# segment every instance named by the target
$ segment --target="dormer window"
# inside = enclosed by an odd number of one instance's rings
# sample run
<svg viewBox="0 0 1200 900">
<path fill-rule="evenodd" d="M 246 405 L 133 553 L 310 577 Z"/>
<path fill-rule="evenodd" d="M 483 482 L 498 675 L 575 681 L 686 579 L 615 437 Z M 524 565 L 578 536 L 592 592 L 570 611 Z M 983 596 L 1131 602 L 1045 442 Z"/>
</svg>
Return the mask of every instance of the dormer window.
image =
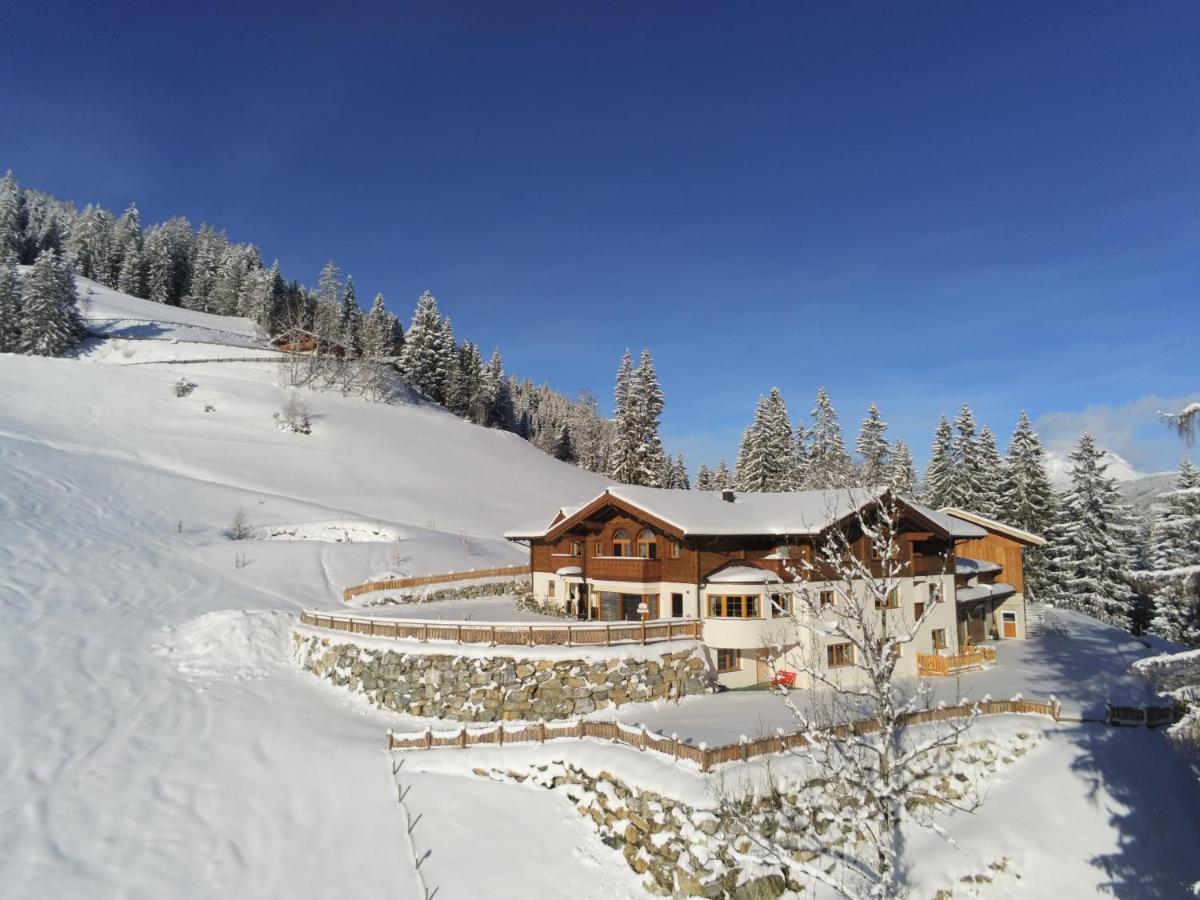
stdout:
<svg viewBox="0 0 1200 900">
<path fill-rule="evenodd" d="M 657 539 L 653 532 L 648 529 L 644 529 L 639 535 L 637 544 L 638 556 L 642 558 L 653 559 L 657 559 Z"/>
<path fill-rule="evenodd" d="M 618 557 L 627 557 L 632 555 L 631 550 L 631 542 L 629 534 L 624 528 L 616 530 L 613 536 L 613 556 Z"/>
</svg>

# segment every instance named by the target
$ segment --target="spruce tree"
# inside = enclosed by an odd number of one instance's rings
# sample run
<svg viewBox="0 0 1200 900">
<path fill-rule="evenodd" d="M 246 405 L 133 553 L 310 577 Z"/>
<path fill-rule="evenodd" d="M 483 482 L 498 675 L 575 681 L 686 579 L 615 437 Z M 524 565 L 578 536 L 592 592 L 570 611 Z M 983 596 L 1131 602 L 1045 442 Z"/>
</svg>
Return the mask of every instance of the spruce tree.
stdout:
<svg viewBox="0 0 1200 900">
<path fill-rule="evenodd" d="M 1185 457 L 1181 462 L 1174 489 L 1161 495 L 1155 512 L 1151 535 L 1150 569 L 1146 580 L 1152 585 L 1150 632 L 1166 639 L 1194 646 L 1200 645 L 1200 471 Z"/>
<path fill-rule="evenodd" d="M 995 436 L 986 424 L 980 431 L 977 449 L 977 492 L 974 501 L 974 510 L 984 516 L 995 519 L 1000 516 L 1000 489 L 1003 465 L 998 450 Z"/>
<path fill-rule="evenodd" d="M 691 487 L 689 473 L 682 453 L 678 453 L 673 464 L 673 488 L 683 490 L 690 490 Z"/>
<path fill-rule="evenodd" d="M 808 434 L 802 423 L 796 422 L 794 428 L 793 444 L 791 450 L 791 468 L 788 489 L 793 491 L 806 489 L 808 478 L 809 459 Z"/>
<path fill-rule="evenodd" d="M 610 475 L 614 478 L 628 484 L 651 486 L 661 486 L 663 468 L 663 455 L 659 427 L 659 420 L 663 407 L 663 396 L 649 350 L 643 350 L 638 368 L 634 370 L 630 352 L 626 350 L 619 365 L 614 393 L 616 405 L 614 442 L 612 447 Z"/>
<path fill-rule="evenodd" d="M 864 486 L 871 487 L 880 486 L 888 482 L 890 473 L 889 464 L 892 451 L 885 436 L 887 424 L 882 421 L 876 403 L 871 403 L 869 407 L 867 417 L 862 420 L 860 432 L 855 444 L 855 448 L 861 459 L 860 481 Z"/>
<path fill-rule="evenodd" d="M 943 414 L 939 420 L 931 447 L 930 460 L 926 468 L 923 489 L 923 499 L 925 503 L 936 509 L 954 505 L 956 494 L 954 487 L 955 475 L 955 468 L 952 449 L 953 433 L 949 423 Z"/>
<path fill-rule="evenodd" d="M 1051 532 L 1047 551 L 1050 585 L 1049 596 L 1054 604 L 1081 611 L 1109 623 L 1128 628 L 1131 622 L 1130 559 L 1128 549 L 1132 543 L 1129 514 L 1112 478 L 1107 475 L 1103 455 L 1090 434 L 1084 434 L 1070 457 L 1072 463 L 1071 486 L 1062 498 L 1061 515 Z"/>
<path fill-rule="evenodd" d="M 706 491 L 713 490 L 712 481 L 712 473 L 706 464 L 702 464 L 698 467 L 695 485 L 695 490 L 702 491 Z"/>
<path fill-rule="evenodd" d="M 143 251 L 148 298 L 157 302 L 178 306 L 190 290 L 193 247 L 196 239 L 186 218 L 176 217 L 147 230 Z"/>
<path fill-rule="evenodd" d="M 139 296 L 136 290 L 130 290 L 126 288 L 140 288 L 140 277 L 134 282 L 134 272 L 140 272 L 142 239 L 139 212 L 135 204 L 131 203 L 114 226 L 112 246 L 108 264 L 108 279 L 104 282 L 124 293 L 134 296 Z"/>
<path fill-rule="evenodd" d="M 420 297 L 405 339 L 399 362 L 400 369 L 411 384 L 436 402 L 444 402 L 454 360 L 447 351 L 446 332 L 435 297 L 426 290 Z"/>
<path fill-rule="evenodd" d="M 711 484 L 713 490 L 730 490 L 734 488 L 735 480 L 732 472 L 731 472 L 724 459 L 721 459 L 713 471 Z"/>
<path fill-rule="evenodd" d="M 896 491 L 905 496 L 912 496 L 916 489 L 917 478 L 914 461 L 909 447 L 905 441 L 898 438 L 893 446 L 890 460 L 887 470 L 887 480 Z"/>
<path fill-rule="evenodd" d="M 78 344 L 84 334 L 84 326 L 78 311 L 73 277 L 68 266 L 52 251 L 43 251 L 23 279 L 20 302 L 21 308 L 19 347 L 22 353 L 45 356 L 61 356 Z"/>
<path fill-rule="evenodd" d="M 974 417 L 969 405 L 964 403 L 954 422 L 954 434 L 951 442 L 952 474 L 949 484 L 949 505 L 966 510 L 974 510 L 982 491 L 981 478 L 982 465 L 980 446 Z"/>
<path fill-rule="evenodd" d="M 21 189 L 10 169 L 0 181 L 0 259 L 9 253 L 19 260 L 24 244 L 24 214 Z"/>
<path fill-rule="evenodd" d="M 113 286 L 110 280 L 110 260 L 113 250 L 114 231 L 115 223 L 111 213 L 101 207 L 88 204 L 76 220 L 66 244 L 67 259 L 74 271 L 81 276 Z"/>
<path fill-rule="evenodd" d="M 807 471 L 805 475 L 805 487 L 809 489 L 834 489 L 848 486 L 852 479 L 852 462 L 846 452 L 838 416 L 831 403 L 826 389 L 822 386 L 818 392 L 814 408 L 811 414 L 812 424 L 808 434 Z"/>
<path fill-rule="evenodd" d="M 7 251 L 0 251 L 0 353 L 13 353 L 20 352 L 21 342 L 21 282 L 17 273 L 15 252 Z"/>
<path fill-rule="evenodd" d="M 1045 456 L 1039 437 L 1033 430 L 1027 414 L 1022 412 L 1009 443 L 1005 460 L 1001 470 L 998 518 L 1005 523 L 1043 537 L 1047 536 L 1055 521 L 1056 498 L 1045 467 Z M 1024 555 L 1026 594 L 1039 600 L 1048 591 L 1045 551 L 1041 548 L 1028 548 Z"/>
<path fill-rule="evenodd" d="M 352 277 L 347 277 L 345 286 L 340 305 L 339 328 L 339 342 L 346 356 L 356 358 L 362 356 L 363 346 L 362 338 L 363 318 L 362 310 L 358 305 Z"/>
<path fill-rule="evenodd" d="M 737 481 L 740 490 L 752 492 L 778 492 L 792 489 L 794 476 L 793 435 L 785 404 L 778 388 L 772 388 L 769 396 L 759 396 L 753 421 L 743 435 L 743 446 L 739 449 Z"/>
</svg>

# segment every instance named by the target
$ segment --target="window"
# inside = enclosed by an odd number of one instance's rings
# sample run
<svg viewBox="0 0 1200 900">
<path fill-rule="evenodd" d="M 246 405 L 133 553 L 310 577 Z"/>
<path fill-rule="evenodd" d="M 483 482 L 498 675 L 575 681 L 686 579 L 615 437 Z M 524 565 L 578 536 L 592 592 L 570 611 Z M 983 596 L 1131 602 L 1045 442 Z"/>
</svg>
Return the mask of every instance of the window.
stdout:
<svg viewBox="0 0 1200 900">
<path fill-rule="evenodd" d="M 880 609 L 885 608 L 894 609 L 899 607 L 899 587 L 895 586 L 889 590 L 882 603 L 878 597 L 875 598 L 875 608 Z"/>
<path fill-rule="evenodd" d="M 645 529 L 639 534 L 637 543 L 638 555 L 640 558 L 657 559 L 657 540 L 655 534 L 648 529 Z"/>
<path fill-rule="evenodd" d="M 926 604 L 924 603 L 918 602 L 913 604 L 913 621 L 915 622 L 919 621 L 925 612 Z"/>
<path fill-rule="evenodd" d="M 835 602 L 835 591 L 831 590 L 823 590 L 819 592 L 819 605 L 821 610 L 833 607 Z"/>
<path fill-rule="evenodd" d="M 570 555 L 576 557 L 581 555 L 582 549 L 581 542 L 572 540 L 570 544 Z"/>
<path fill-rule="evenodd" d="M 599 556 L 603 555 L 603 551 L 602 542 L 598 540 L 594 541 L 593 554 L 595 556 Z"/>
<path fill-rule="evenodd" d="M 853 663 L 853 646 L 849 643 L 840 643 L 827 645 L 827 664 L 829 668 L 847 667 Z"/>
<path fill-rule="evenodd" d="M 930 583 L 928 587 L 929 603 L 935 603 L 940 602 L 942 598 L 941 586 L 936 583 Z"/>
<path fill-rule="evenodd" d="M 671 614 L 673 618 L 682 618 L 684 614 L 683 609 L 683 594 L 679 593 L 673 593 L 671 596 L 672 607 L 671 605 Z"/>
<path fill-rule="evenodd" d="M 548 596 L 552 598 L 555 597 L 556 582 L 553 580 L 548 581 Z"/>
<path fill-rule="evenodd" d="M 613 541 L 613 556 L 618 557 L 627 557 L 631 555 L 631 543 L 628 532 L 622 528 L 614 532 Z"/>
<path fill-rule="evenodd" d="M 758 607 L 760 598 L 756 595 L 746 596 L 708 595 L 708 613 L 709 617 L 726 618 L 757 618 L 759 614 Z"/>
<path fill-rule="evenodd" d="M 946 629 L 942 628 L 938 629 L 933 629 L 931 633 L 933 650 L 942 650 L 947 649 Z"/>
<path fill-rule="evenodd" d="M 740 669 L 740 661 L 737 649 L 716 649 L 717 666 L 717 670 L 721 673 L 737 671 Z"/>
<path fill-rule="evenodd" d="M 778 594 L 772 594 L 770 599 L 771 603 L 771 613 L 773 618 L 783 617 L 791 614 L 792 603 L 790 595 Z"/>
<path fill-rule="evenodd" d="M 671 541 L 671 558 L 680 558 L 681 554 L 681 541 Z"/>
</svg>

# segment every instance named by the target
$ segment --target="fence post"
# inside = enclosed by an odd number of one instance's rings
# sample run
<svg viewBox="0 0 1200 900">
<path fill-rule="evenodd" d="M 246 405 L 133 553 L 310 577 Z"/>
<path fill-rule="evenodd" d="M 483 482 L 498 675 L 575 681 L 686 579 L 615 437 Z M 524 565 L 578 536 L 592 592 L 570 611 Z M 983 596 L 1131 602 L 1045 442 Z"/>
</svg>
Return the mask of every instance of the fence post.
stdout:
<svg viewBox="0 0 1200 900">
<path fill-rule="evenodd" d="M 461 645 L 462 641 L 462 626 L 459 622 L 456 626 L 456 642 Z"/>
<path fill-rule="evenodd" d="M 504 739 L 504 727 L 503 722 L 500 722 L 498 726 L 498 744 L 503 747 Z"/>
<path fill-rule="evenodd" d="M 576 722 L 577 737 L 582 740 L 586 736 L 585 721 L 580 717 Z"/>
<path fill-rule="evenodd" d="M 432 730 L 431 726 L 427 726 L 425 730 L 425 748 L 429 750 L 432 746 Z"/>
<path fill-rule="evenodd" d="M 467 728 L 465 724 L 461 727 L 460 736 L 460 747 L 464 750 L 467 746 Z"/>
<path fill-rule="evenodd" d="M 645 646 L 646 640 L 646 623 L 643 618 L 640 625 L 640 643 Z"/>
<path fill-rule="evenodd" d="M 701 757 L 701 768 L 703 772 L 708 772 L 711 766 L 711 755 L 706 744 L 702 742 L 699 744 L 699 748 Z"/>
<path fill-rule="evenodd" d="M 528 646 L 534 646 L 534 630 L 533 625 L 528 625 Z"/>
<path fill-rule="evenodd" d="M 496 629 L 494 623 L 490 629 L 490 645 L 494 647 L 496 644 Z"/>
<path fill-rule="evenodd" d="M 539 719 L 538 726 L 538 742 L 544 744 L 546 740 L 546 727 L 544 719 Z"/>
</svg>

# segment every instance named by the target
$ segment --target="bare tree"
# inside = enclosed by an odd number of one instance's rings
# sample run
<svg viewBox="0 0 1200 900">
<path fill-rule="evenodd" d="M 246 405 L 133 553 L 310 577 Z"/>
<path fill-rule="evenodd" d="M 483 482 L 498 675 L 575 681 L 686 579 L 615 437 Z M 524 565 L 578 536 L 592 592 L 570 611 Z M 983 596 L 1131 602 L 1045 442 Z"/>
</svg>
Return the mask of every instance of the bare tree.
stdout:
<svg viewBox="0 0 1200 900">
<path fill-rule="evenodd" d="M 253 527 L 244 508 L 239 507 L 235 512 L 226 533 L 232 540 L 243 540 L 249 537 Z"/>
<path fill-rule="evenodd" d="M 899 538 L 902 504 L 887 490 L 843 523 L 828 530 L 810 559 L 803 556 L 786 564 L 797 580 L 791 587 L 789 661 L 798 660 L 809 690 L 790 695 L 786 689 L 779 690 L 807 741 L 791 750 L 817 778 L 793 792 L 775 796 L 777 829 L 769 837 L 748 828 L 748 836 L 765 847 L 797 879 L 812 878 L 848 898 L 891 898 L 903 895 L 904 846 L 901 828 L 910 822 L 950 838 L 934 820 L 932 810 L 939 802 L 969 807 L 973 801 L 966 797 L 938 796 L 934 784 L 945 770 L 946 754 L 973 724 L 975 714 L 911 727 L 906 724 L 912 713 L 931 708 L 931 695 L 924 685 L 904 687 L 896 681 L 897 662 L 941 603 L 932 602 L 910 615 L 911 604 L 897 603 L 901 586 L 911 573 Z"/>
</svg>

